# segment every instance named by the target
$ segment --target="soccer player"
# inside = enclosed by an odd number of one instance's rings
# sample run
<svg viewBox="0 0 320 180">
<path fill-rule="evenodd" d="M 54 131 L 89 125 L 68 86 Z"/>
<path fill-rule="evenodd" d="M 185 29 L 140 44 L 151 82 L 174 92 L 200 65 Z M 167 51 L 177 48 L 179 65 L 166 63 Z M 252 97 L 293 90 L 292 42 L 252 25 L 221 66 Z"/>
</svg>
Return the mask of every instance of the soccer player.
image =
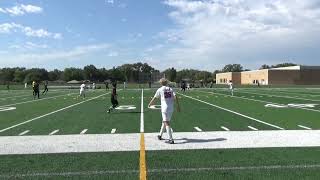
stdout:
<svg viewBox="0 0 320 180">
<path fill-rule="evenodd" d="M 117 89 L 117 83 L 115 82 L 112 83 L 113 88 L 112 89 L 111 99 L 112 107 L 111 105 L 107 112 L 109 113 L 115 109 L 119 104 L 117 98 L 117 92 L 116 87 Z"/>
<path fill-rule="evenodd" d="M 38 98 L 39 99 L 40 99 L 40 95 L 39 84 L 38 82 L 34 81 L 33 88 L 34 94 L 33 92 L 34 96 L 34 100 L 37 96 Z"/>
<path fill-rule="evenodd" d="M 181 86 L 181 90 L 184 94 L 186 90 L 186 82 L 184 81 L 183 80 Z"/>
<path fill-rule="evenodd" d="M 83 96 L 84 99 L 85 97 L 85 90 L 86 86 L 83 82 L 80 86 L 80 92 L 79 97 Z"/>
<path fill-rule="evenodd" d="M 47 94 L 48 90 L 48 81 L 45 81 L 44 86 L 44 92 L 43 90 L 42 94 Z"/>
<path fill-rule="evenodd" d="M 105 82 L 106 91 L 109 90 L 109 82 Z"/>
<path fill-rule="evenodd" d="M 229 85 L 229 89 L 231 93 L 232 97 L 234 94 L 234 89 L 233 84 L 231 79 L 228 84 Z"/>
<path fill-rule="evenodd" d="M 35 86 L 36 82 L 34 81 L 32 82 L 33 96 L 35 96 Z"/>
<path fill-rule="evenodd" d="M 95 90 L 96 88 L 96 84 L 94 82 L 92 85 L 92 89 Z"/>
<path fill-rule="evenodd" d="M 172 135 L 172 130 L 170 126 L 170 123 L 171 119 L 174 109 L 174 101 L 176 101 L 177 107 L 177 111 L 180 112 L 180 107 L 178 99 L 175 93 L 172 88 L 168 87 L 168 82 L 165 78 L 161 78 L 163 79 L 160 79 L 160 83 L 162 86 L 156 92 L 154 96 L 150 102 L 148 106 L 149 107 L 153 105 L 156 99 L 156 98 L 160 98 L 161 100 L 162 123 L 159 135 L 158 134 L 158 139 L 162 141 L 162 136 L 166 128 L 166 131 L 169 137 L 169 141 L 167 141 L 171 144 L 175 144 Z"/>
</svg>

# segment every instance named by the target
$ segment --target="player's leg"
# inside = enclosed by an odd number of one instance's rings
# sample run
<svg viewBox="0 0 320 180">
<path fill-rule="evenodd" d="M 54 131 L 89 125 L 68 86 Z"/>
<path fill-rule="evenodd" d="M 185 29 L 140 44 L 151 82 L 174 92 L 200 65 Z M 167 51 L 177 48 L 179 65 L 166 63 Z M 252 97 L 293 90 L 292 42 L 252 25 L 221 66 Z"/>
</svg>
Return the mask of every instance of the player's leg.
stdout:
<svg viewBox="0 0 320 180">
<path fill-rule="evenodd" d="M 160 130 L 158 137 L 159 140 L 162 140 L 162 136 L 165 130 L 165 126 L 164 122 L 162 122 Z"/>
<path fill-rule="evenodd" d="M 172 135 L 172 130 L 170 126 L 170 122 L 172 114 L 172 112 L 165 112 L 167 113 L 162 113 L 163 121 L 163 122 L 165 126 L 165 128 L 169 138 L 169 142 L 170 144 L 174 144 L 174 141 Z"/>
<path fill-rule="evenodd" d="M 109 114 L 117 105 L 117 103 L 114 97 L 112 95 L 111 100 L 111 104 L 113 104 L 109 107 L 108 112 Z"/>
</svg>

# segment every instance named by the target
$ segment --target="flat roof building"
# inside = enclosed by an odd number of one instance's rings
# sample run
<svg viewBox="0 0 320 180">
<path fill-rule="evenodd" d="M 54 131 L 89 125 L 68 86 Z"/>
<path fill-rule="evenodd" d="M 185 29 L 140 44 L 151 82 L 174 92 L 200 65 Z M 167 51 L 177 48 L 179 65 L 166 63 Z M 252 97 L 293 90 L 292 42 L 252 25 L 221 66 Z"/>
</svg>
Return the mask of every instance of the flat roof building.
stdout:
<svg viewBox="0 0 320 180">
<path fill-rule="evenodd" d="M 232 80 L 234 84 L 243 85 L 257 84 L 266 85 L 315 85 L 320 84 L 320 66 L 292 66 L 288 67 L 276 68 L 250 71 L 238 72 L 232 72 L 222 73 L 216 74 L 216 84 L 225 84 Z"/>
</svg>

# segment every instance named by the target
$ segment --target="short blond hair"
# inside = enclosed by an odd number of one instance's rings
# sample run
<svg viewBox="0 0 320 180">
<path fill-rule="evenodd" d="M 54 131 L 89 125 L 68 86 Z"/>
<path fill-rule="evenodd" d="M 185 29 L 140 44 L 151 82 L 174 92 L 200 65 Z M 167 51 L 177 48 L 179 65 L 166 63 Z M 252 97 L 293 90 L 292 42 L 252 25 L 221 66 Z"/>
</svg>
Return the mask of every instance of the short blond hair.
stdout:
<svg viewBox="0 0 320 180">
<path fill-rule="evenodd" d="M 168 80 L 164 78 L 161 78 L 159 81 L 160 84 L 164 86 L 168 85 Z"/>
</svg>

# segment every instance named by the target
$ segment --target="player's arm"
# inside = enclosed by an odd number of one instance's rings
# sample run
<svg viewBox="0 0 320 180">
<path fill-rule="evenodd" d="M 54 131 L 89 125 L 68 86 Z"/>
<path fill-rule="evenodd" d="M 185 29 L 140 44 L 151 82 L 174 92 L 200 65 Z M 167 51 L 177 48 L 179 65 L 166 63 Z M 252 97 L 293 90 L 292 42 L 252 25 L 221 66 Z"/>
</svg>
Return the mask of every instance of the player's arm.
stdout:
<svg viewBox="0 0 320 180">
<path fill-rule="evenodd" d="M 181 111 L 180 106 L 178 98 L 179 99 L 175 94 L 174 98 L 176 102 L 177 111 L 180 112 Z"/>
<path fill-rule="evenodd" d="M 160 93 L 161 92 L 157 91 L 153 98 L 151 100 L 148 106 L 149 107 L 153 105 L 154 105 L 155 100 L 160 97 Z"/>
<path fill-rule="evenodd" d="M 152 106 L 152 104 L 153 106 L 156 99 L 156 96 L 154 96 L 151 100 L 149 104 L 148 103 L 148 107 Z"/>
</svg>

